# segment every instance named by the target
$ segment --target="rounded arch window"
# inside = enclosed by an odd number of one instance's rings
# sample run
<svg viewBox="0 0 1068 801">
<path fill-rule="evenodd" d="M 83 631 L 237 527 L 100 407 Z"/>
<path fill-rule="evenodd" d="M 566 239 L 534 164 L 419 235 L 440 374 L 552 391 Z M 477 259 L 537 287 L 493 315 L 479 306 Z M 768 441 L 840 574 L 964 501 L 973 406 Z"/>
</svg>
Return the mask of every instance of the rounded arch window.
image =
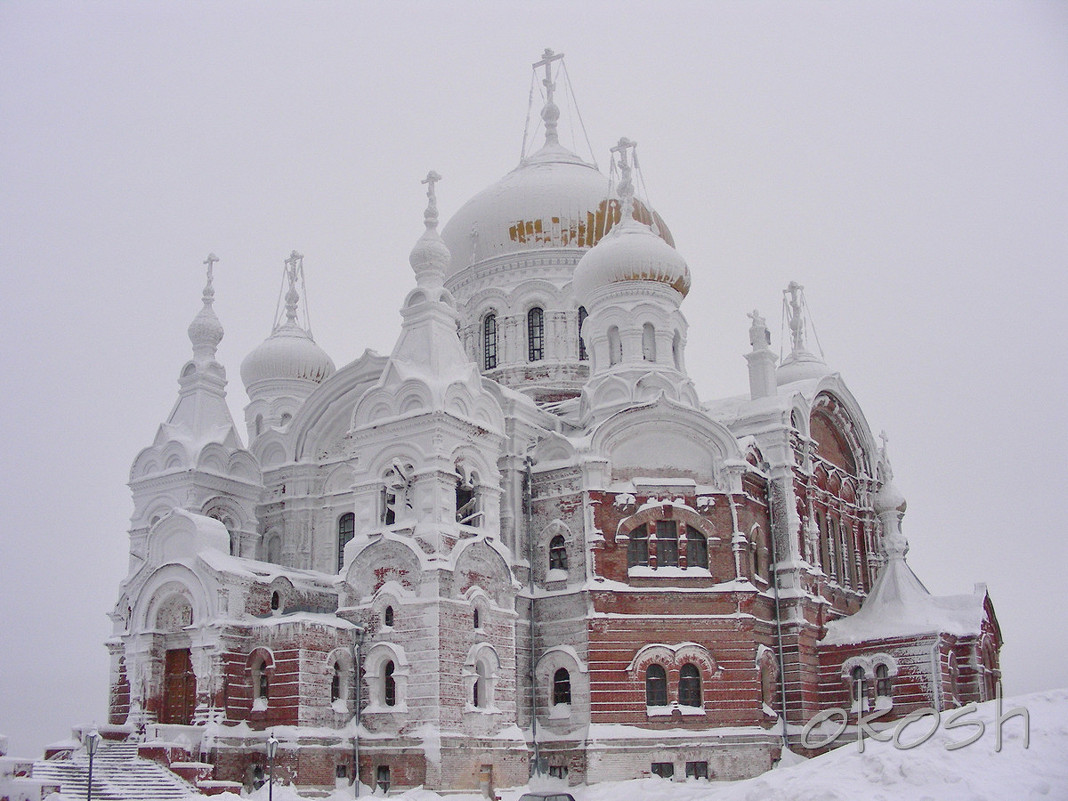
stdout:
<svg viewBox="0 0 1068 801">
<path fill-rule="evenodd" d="M 654 664 L 649 666 L 646 672 L 646 700 L 647 706 L 666 706 L 668 702 L 667 699 L 667 676 L 664 667 L 658 664 Z"/>
<path fill-rule="evenodd" d="M 656 362 L 656 343 L 655 328 L 652 323 L 647 322 L 643 325 L 642 340 L 642 357 L 644 361 Z"/>
<path fill-rule="evenodd" d="M 331 701 L 334 702 L 341 700 L 342 696 L 341 690 L 342 686 L 341 676 L 342 672 L 340 664 L 335 661 L 332 668 L 331 685 Z"/>
<path fill-rule="evenodd" d="M 344 566 L 345 550 L 346 544 L 353 539 L 355 527 L 355 515 L 351 511 L 340 516 L 337 526 L 337 570 L 339 574 Z"/>
<path fill-rule="evenodd" d="M 569 671 L 565 668 L 560 668 L 555 671 L 553 679 L 553 704 L 571 704 L 571 684 Z"/>
<path fill-rule="evenodd" d="M 708 553 L 707 540 L 704 534 L 691 526 L 686 526 L 686 543 L 687 567 L 692 568 L 708 568 Z"/>
<path fill-rule="evenodd" d="M 544 310 L 540 307 L 534 307 L 529 310 L 527 315 L 528 333 L 528 361 L 532 362 L 542 360 L 544 356 Z"/>
<path fill-rule="evenodd" d="M 395 663 L 391 660 L 387 661 L 383 669 L 383 701 L 385 706 L 393 707 L 397 703 L 396 680 L 394 675 L 395 671 Z"/>
<path fill-rule="evenodd" d="M 583 361 L 588 360 L 588 352 L 581 334 L 583 325 L 588 315 L 586 308 L 584 306 L 580 306 L 578 310 L 578 333 L 579 331 L 578 341 L 579 359 Z"/>
<path fill-rule="evenodd" d="M 395 618 L 393 605 L 387 605 L 383 614 L 383 625 L 387 627 L 393 627 Z"/>
<path fill-rule="evenodd" d="M 477 629 L 481 628 L 481 617 L 479 608 L 476 607 L 473 611 L 473 628 Z"/>
<path fill-rule="evenodd" d="M 613 325 L 608 330 L 608 336 L 609 364 L 614 365 L 619 364 L 622 360 L 622 344 L 620 334 L 618 327 Z"/>
<path fill-rule="evenodd" d="M 567 570 L 568 566 L 566 543 L 563 535 L 558 534 L 551 539 L 549 546 L 549 566 L 550 570 Z"/>
<path fill-rule="evenodd" d="M 270 600 L 270 607 L 272 611 L 279 611 L 281 608 L 281 596 L 278 591 L 274 591 L 271 595 Z"/>
<path fill-rule="evenodd" d="M 483 340 L 483 369 L 487 370 L 496 369 L 498 362 L 497 354 L 498 344 L 497 319 L 494 312 L 487 313 L 483 320 L 482 330 Z"/>
<path fill-rule="evenodd" d="M 689 663 L 685 663 L 680 670 L 679 689 L 679 704 L 683 706 L 698 707 L 702 706 L 701 679 L 700 672 L 696 665 Z"/>
<path fill-rule="evenodd" d="M 892 694 L 892 685 L 888 666 L 885 664 L 878 664 L 875 670 L 876 692 L 876 696 L 889 698 Z"/>
<path fill-rule="evenodd" d="M 859 665 L 852 668 L 850 672 L 851 690 L 851 700 L 855 703 L 859 703 L 864 697 L 864 669 Z"/>
</svg>

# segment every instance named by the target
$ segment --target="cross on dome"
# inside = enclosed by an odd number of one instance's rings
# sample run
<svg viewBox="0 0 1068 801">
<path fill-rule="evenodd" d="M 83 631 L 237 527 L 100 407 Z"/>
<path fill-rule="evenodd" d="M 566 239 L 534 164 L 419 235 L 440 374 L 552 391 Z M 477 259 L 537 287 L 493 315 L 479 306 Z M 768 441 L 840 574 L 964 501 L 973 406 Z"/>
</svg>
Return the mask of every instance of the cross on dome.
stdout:
<svg viewBox="0 0 1068 801">
<path fill-rule="evenodd" d="M 213 281 L 213 270 L 214 264 L 221 260 L 211 251 L 203 262 L 207 267 L 206 271 L 207 275 L 206 285 L 204 291 L 204 295 L 205 299 L 214 296 Z"/>
<path fill-rule="evenodd" d="M 551 48 L 546 48 L 543 53 L 542 59 L 532 65 L 535 70 L 545 67 L 545 77 L 542 82 L 546 89 L 546 102 L 542 112 L 542 118 L 545 124 L 546 132 L 546 143 L 558 143 L 557 125 L 560 112 L 554 101 L 555 84 L 552 79 L 551 71 L 553 62 L 563 59 L 564 53 L 556 54 Z"/>
<path fill-rule="evenodd" d="M 621 221 L 629 221 L 632 217 L 634 209 L 634 186 L 632 178 L 633 169 L 632 162 L 636 163 L 636 142 L 625 137 L 621 137 L 617 145 L 611 148 L 611 152 L 618 156 L 618 161 L 621 177 L 618 190 L 622 204 Z M 632 155 L 628 162 L 628 151 Z"/>
<path fill-rule="evenodd" d="M 289 283 L 289 288 L 285 296 L 286 324 L 296 324 L 297 316 L 297 307 L 300 297 L 297 287 L 298 280 L 303 274 L 303 255 L 294 250 L 285 261 L 285 273 Z"/>
<path fill-rule="evenodd" d="M 420 182 L 427 185 L 427 191 L 428 205 L 424 215 L 424 221 L 427 229 L 435 228 L 438 222 L 438 212 L 436 198 L 436 183 L 442 179 L 442 176 L 433 170 L 429 170 L 425 179 Z"/>
</svg>

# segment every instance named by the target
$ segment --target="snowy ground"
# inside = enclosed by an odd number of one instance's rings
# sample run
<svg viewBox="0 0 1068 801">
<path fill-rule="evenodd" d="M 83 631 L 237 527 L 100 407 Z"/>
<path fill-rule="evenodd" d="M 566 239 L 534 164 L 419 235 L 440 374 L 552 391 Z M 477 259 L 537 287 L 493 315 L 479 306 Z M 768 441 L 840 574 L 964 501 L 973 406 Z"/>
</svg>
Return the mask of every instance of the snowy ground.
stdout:
<svg viewBox="0 0 1068 801">
<path fill-rule="evenodd" d="M 895 748 L 892 742 L 866 741 L 863 754 L 854 740 L 821 757 L 784 767 L 747 781 L 714 783 L 692 781 L 680 783 L 654 778 L 567 788 L 578 801 L 1022 801 L 1026 799 L 1068 801 L 1068 688 L 1005 699 L 1001 714 L 1020 706 L 1029 710 L 1029 748 L 1024 748 L 1024 721 L 1018 717 L 1006 721 L 1002 728 L 1002 751 L 995 752 L 994 701 L 979 705 L 976 712 L 959 718 L 959 727 L 948 732 L 942 724 L 931 738 L 909 751 Z M 441 796 L 427 790 L 415 790 L 391 797 L 405 801 L 482 801 L 477 794 Z M 922 739 L 932 727 L 932 716 L 911 725 L 899 738 L 904 746 Z M 274 798 L 278 801 L 300 801 L 290 787 L 275 787 Z M 982 721 L 986 730 L 974 743 L 949 751 L 945 746 L 963 742 L 978 733 L 977 721 Z M 526 788 L 497 790 L 503 801 L 516 801 Z M 332 794 L 329 801 L 350 801 L 352 788 Z M 251 796 L 256 801 L 267 801 L 266 786 Z M 242 797 L 224 793 L 217 801 L 237 801 Z M 950 713 L 942 714 L 943 724 Z"/>
</svg>

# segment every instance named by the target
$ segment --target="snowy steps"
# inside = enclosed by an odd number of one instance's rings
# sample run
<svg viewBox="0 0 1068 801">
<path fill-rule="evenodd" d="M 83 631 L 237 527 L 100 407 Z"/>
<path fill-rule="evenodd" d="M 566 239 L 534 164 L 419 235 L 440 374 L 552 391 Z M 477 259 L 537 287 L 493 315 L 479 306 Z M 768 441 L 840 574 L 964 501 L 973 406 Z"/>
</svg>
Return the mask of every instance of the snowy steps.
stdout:
<svg viewBox="0 0 1068 801">
<path fill-rule="evenodd" d="M 138 743 L 103 743 L 93 760 L 92 799 L 102 801 L 177 801 L 198 793 L 195 788 L 158 763 L 138 757 Z M 78 754 L 66 759 L 36 760 L 33 765 L 32 778 L 61 786 L 63 794 L 73 798 L 85 798 L 87 793 L 89 760 L 85 754 Z"/>
</svg>

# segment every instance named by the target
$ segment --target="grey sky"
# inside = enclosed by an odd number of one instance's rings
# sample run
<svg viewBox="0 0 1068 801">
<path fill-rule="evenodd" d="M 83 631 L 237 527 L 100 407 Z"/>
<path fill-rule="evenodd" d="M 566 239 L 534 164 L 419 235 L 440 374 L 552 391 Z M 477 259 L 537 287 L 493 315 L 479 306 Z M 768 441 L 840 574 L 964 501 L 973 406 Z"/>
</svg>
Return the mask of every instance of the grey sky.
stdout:
<svg viewBox="0 0 1068 801">
<path fill-rule="evenodd" d="M 126 568 L 129 464 L 171 409 L 189 344 L 184 331 L 198 308 L 206 253 L 218 253 L 216 310 L 227 332 L 221 347 L 235 419 L 243 425 L 239 362 L 270 330 L 284 258 L 294 247 L 304 253 L 315 338 L 341 366 L 369 348 L 388 353 L 399 329 L 399 305 L 413 281 L 406 254 L 422 230 L 423 174 L 436 168 L 442 218 L 518 162 L 532 63 L 546 46 L 563 52 L 597 160 L 606 169 L 608 147 L 623 134 L 636 140 L 651 202 L 666 220 L 693 273 L 687 362 L 704 399 L 746 391 L 747 310 L 761 309 L 777 334 L 782 288 L 791 278 L 805 284 L 820 341 L 859 399 L 874 430 L 887 429 L 898 484 L 909 500 L 910 563 L 932 592 L 954 593 L 988 582 L 1006 640 L 1003 663 L 1010 694 L 1068 684 L 1068 611 L 1056 598 L 1065 568 L 1064 501 L 1068 487 L 1064 305 L 1068 296 L 1068 5 L 1057 2 L 880 3 L 868 3 L 198 3 L 0 3 L 0 259 L 7 288 L 2 316 L 0 423 L 0 728 L 18 754 L 33 754 L 77 723 L 106 718 L 108 612 Z"/>
</svg>

